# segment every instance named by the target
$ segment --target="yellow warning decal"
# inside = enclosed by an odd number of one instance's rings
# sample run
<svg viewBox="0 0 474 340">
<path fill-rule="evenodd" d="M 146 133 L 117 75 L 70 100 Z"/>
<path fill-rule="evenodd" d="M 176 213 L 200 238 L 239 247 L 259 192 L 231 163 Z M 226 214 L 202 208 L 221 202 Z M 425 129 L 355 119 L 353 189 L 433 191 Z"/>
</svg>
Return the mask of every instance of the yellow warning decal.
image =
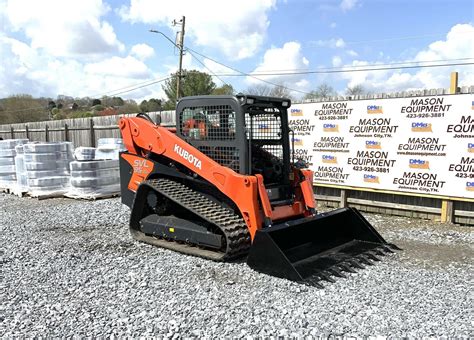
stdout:
<svg viewBox="0 0 474 340">
<path fill-rule="evenodd" d="M 173 228 L 169 228 L 169 232 L 174 233 L 175 231 L 175 229 Z"/>
</svg>

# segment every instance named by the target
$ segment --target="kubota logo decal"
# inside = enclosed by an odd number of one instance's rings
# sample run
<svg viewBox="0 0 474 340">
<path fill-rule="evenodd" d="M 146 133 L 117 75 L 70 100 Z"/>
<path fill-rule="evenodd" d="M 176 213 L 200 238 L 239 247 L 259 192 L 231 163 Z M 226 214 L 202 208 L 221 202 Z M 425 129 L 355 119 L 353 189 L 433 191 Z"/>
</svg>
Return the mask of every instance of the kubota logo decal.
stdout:
<svg viewBox="0 0 474 340">
<path fill-rule="evenodd" d="M 176 144 L 174 146 L 174 152 L 187 161 L 192 164 L 197 168 L 201 170 L 202 166 L 201 160 L 200 160 L 196 157 L 187 151 L 185 150 L 180 146 Z"/>
</svg>

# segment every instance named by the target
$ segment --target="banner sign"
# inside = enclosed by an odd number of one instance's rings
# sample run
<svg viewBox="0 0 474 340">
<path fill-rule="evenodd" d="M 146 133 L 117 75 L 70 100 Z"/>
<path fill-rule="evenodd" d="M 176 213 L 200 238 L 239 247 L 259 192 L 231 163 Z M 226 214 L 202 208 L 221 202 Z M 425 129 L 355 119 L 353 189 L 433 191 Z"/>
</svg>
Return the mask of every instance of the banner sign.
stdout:
<svg viewBox="0 0 474 340">
<path fill-rule="evenodd" d="M 474 198 L 474 95 L 470 94 L 453 95 L 331 102 L 293 104 L 289 111 L 289 125 L 294 132 L 295 158 L 305 160 L 314 172 L 314 183 L 386 190 L 402 192 L 461 198 Z"/>
</svg>

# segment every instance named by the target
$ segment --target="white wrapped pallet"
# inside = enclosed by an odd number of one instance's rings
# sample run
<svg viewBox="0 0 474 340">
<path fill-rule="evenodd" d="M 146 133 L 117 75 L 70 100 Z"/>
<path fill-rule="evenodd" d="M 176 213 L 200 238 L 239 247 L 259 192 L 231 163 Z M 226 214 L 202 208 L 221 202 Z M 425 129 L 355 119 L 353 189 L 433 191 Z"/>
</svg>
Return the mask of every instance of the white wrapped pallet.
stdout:
<svg viewBox="0 0 474 340">
<path fill-rule="evenodd" d="M 125 151 L 126 149 L 121 138 L 100 138 L 98 141 L 98 146 L 95 153 L 95 160 L 119 160 L 119 151 Z"/>
<path fill-rule="evenodd" d="M 15 148 L 17 146 L 25 143 L 29 140 L 25 139 L 9 139 L 5 140 L 0 140 L 0 188 L 11 189 L 15 188 L 17 182 L 15 162 L 16 151 Z"/>
<path fill-rule="evenodd" d="M 120 183 L 119 160 L 94 160 L 92 161 L 75 161 L 70 163 L 71 183 L 70 189 L 65 196 L 75 198 L 92 199 L 105 196 L 116 195 L 120 193 Z"/>
<path fill-rule="evenodd" d="M 118 168 L 119 164 L 118 160 L 104 160 L 99 162 L 97 161 L 87 161 L 81 162 L 77 161 L 71 162 L 70 166 L 70 170 L 72 171 L 91 170 L 101 169 Z"/>
<path fill-rule="evenodd" d="M 21 195 L 22 193 L 27 192 L 28 188 L 28 180 L 25 162 L 24 157 L 24 150 L 23 145 L 17 145 L 15 148 L 16 154 L 15 159 L 16 175 L 17 181 L 17 185 L 15 189 L 15 192 Z"/>
<path fill-rule="evenodd" d="M 24 145 L 24 158 L 28 187 L 28 191 L 32 196 L 53 195 L 60 195 L 66 192 L 69 186 L 70 181 L 69 174 L 69 163 L 73 160 L 72 143 L 68 142 L 49 142 L 47 143 L 29 143 Z"/>
<path fill-rule="evenodd" d="M 74 152 L 74 156 L 76 160 L 81 161 L 85 161 L 94 160 L 95 158 L 96 148 L 90 147 L 77 147 Z"/>
</svg>

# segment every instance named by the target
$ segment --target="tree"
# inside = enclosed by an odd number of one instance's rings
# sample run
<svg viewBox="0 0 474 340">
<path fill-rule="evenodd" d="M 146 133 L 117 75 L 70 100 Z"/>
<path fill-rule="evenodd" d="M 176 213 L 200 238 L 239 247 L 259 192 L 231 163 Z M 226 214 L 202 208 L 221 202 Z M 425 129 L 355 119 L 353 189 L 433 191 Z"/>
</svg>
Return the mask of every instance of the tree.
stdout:
<svg viewBox="0 0 474 340">
<path fill-rule="evenodd" d="M 54 120 L 59 120 L 64 119 L 66 118 L 66 114 L 61 111 L 57 108 L 53 108 L 51 111 L 52 116 Z"/>
<path fill-rule="evenodd" d="M 123 105 L 118 108 L 118 114 L 124 114 L 137 113 L 141 111 L 135 101 L 131 99 L 127 100 L 125 100 Z"/>
<path fill-rule="evenodd" d="M 93 117 L 93 113 L 91 112 L 80 111 L 76 111 L 71 114 L 71 118 L 86 118 Z"/>
<path fill-rule="evenodd" d="M 111 97 L 103 96 L 101 99 L 102 104 L 105 106 L 113 106 L 115 107 L 124 105 L 124 100 L 120 97 L 115 97 L 117 96 Z"/>
<path fill-rule="evenodd" d="M 22 94 L 18 94 L 0 100 L 0 104 L 3 108 L 3 112 L 0 116 L 0 123 L 20 123 L 36 121 L 47 120 L 49 119 L 50 111 L 48 104 L 49 100 L 45 98 L 34 98 L 30 95 Z"/>
<path fill-rule="evenodd" d="M 249 95 L 268 96 L 269 96 L 272 90 L 273 89 L 269 86 L 264 84 L 258 84 L 250 86 L 246 89 L 245 93 Z"/>
<path fill-rule="evenodd" d="M 73 101 L 74 99 L 73 97 L 65 95 L 58 95 L 57 97 L 57 101 L 60 101 L 64 103 L 68 103 Z"/>
<path fill-rule="evenodd" d="M 139 104 L 139 108 L 141 112 L 148 112 L 147 101 L 148 100 L 141 100 L 143 101 Z"/>
<path fill-rule="evenodd" d="M 99 104 L 92 106 L 91 109 L 93 112 L 98 112 L 103 110 L 106 108 L 103 105 Z"/>
<path fill-rule="evenodd" d="M 89 97 L 76 97 L 74 100 L 75 104 L 76 103 L 81 107 L 85 107 L 90 105 L 92 101 L 93 100 Z"/>
<path fill-rule="evenodd" d="M 348 86 L 346 90 L 346 94 L 350 96 L 361 95 L 362 95 L 367 93 L 363 86 L 360 84 L 350 87 Z"/>
<path fill-rule="evenodd" d="M 102 104 L 100 99 L 94 99 L 92 100 L 92 104 L 91 106 L 101 105 Z"/>
<path fill-rule="evenodd" d="M 142 101 L 139 106 L 141 112 L 154 112 L 161 111 L 162 109 L 162 102 L 160 99 L 152 98 L 151 99 Z"/>
<path fill-rule="evenodd" d="M 229 84 L 224 84 L 223 86 L 215 88 L 212 93 L 214 95 L 233 95 L 235 92 L 233 87 Z"/>
<path fill-rule="evenodd" d="M 319 85 L 316 90 L 311 91 L 309 94 L 305 95 L 304 99 L 308 99 L 327 98 L 335 95 L 338 93 L 329 85 L 324 83 L 320 85 Z"/>
<path fill-rule="evenodd" d="M 270 95 L 271 97 L 286 98 L 291 98 L 291 95 L 289 90 L 281 84 L 274 86 L 271 90 Z"/>
<path fill-rule="evenodd" d="M 273 87 L 265 84 L 257 84 L 252 86 L 251 86 L 246 90 L 246 94 L 253 95 L 273 97 L 284 98 L 291 98 L 292 97 L 289 90 L 282 84 L 278 84 L 274 86 Z"/>
<path fill-rule="evenodd" d="M 180 97 L 199 95 L 207 95 L 212 94 L 217 85 L 212 80 L 212 78 L 209 74 L 195 70 L 183 70 L 180 85 Z M 167 97 L 167 101 L 165 105 L 165 109 L 174 109 L 176 105 L 176 96 L 177 74 L 174 74 L 171 79 L 168 79 L 162 87 Z"/>
</svg>

